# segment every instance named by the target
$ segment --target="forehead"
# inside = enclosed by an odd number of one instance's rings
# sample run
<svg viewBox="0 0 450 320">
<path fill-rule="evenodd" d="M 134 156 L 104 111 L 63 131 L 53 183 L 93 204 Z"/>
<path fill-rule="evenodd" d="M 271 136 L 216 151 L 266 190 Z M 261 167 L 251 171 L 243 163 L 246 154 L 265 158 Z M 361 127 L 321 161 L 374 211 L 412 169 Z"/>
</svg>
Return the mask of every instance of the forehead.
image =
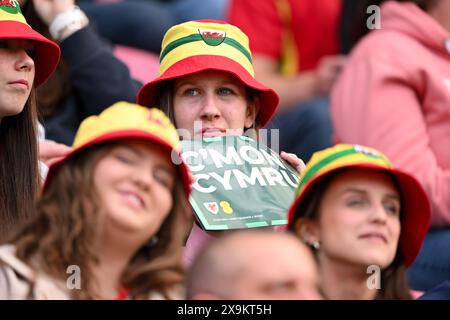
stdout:
<svg viewBox="0 0 450 320">
<path fill-rule="evenodd" d="M 189 82 L 204 82 L 217 83 L 230 82 L 234 84 L 244 86 L 240 80 L 234 75 L 228 72 L 217 70 L 208 70 L 178 78 L 174 81 L 177 84 Z"/>
<path fill-rule="evenodd" d="M 350 169 L 336 174 L 331 182 L 327 191 L 332 190 L 337 191 L 337 190 L 349 187 L 355 187 L 363 189 L 369 191 L 375 188 L 382 189 L 388 192 L 395 194 L 399 193 L 396 186 L 394 182 L 394 178 L 387 173 L 379 171 L 367 169 Z"/>
<path fill-rule="evenodd" d="M 154 142 L 140 139 L 125 139 L 120 141 L 112 147 L 111 151 L 123 150 L 127 150 L 143 157 L 151 157 L 159 162 L 163 163 L 167 163 L 168 166 L 173 166 L 171 161 L 170 152 L 166 149 L 160 145 Z"/>
</svg>

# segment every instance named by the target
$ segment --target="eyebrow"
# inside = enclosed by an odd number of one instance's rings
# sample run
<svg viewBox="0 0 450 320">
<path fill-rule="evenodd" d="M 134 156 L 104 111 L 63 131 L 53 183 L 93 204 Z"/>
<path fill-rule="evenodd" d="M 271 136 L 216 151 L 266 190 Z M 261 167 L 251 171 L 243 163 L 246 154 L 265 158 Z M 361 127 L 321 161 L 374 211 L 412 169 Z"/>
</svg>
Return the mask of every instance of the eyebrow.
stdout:
<svg viewBox="0 0 450 320">
<path fill-rule="evenodd" d="M 142 151 L 141 151 L 137 148 L 133 146 L 127 145 L 121 145 L 120 147 L 130 151 L 138 156 L 138 157 L 143 158 L 144 158 L 144 155 Z M 172 174 L 176 172 L 176 169 L 172 167 L 174 166 L 168 165 L 164 162 L 165 163 L 157 163 L 156 166 L 158 168 L 163 169 Z"/>
<path fill-rule="evenodd" d="M 122 145 L 119 147 L 127 150 L 130 151 L 139 157 L 142 158 L 144 157 L 143 153 L 137 148 L 126 144 Z"/>
<path fill-rule="evenodd" d="M 178 85 L 176 82 L 175 85 L 175 89 L 176 91 L 179 87 L 187 85 L 195 86 L 199 85 L 198 80 L 184 80 L 182 79 L 178 81 Z M 224 79 L 217 82 L 216 85 L 221 86 L 228 85 L 239 86 L 240 82 L 238 80 L 230 79 Z"/>
<path fill-rule="evenodd" d="M 355 187 L 351 187 L 344 189 L 341 193 L 341 194 L 350 193 L 352 193 L 350 192 L 366 195 L 369 193 L 366 190 L 357 188 Z M 392 193 L 389 193 L 385 195 L 385 197 L 394 199 L 400 201 L 400 196 Z"/>
</svg>

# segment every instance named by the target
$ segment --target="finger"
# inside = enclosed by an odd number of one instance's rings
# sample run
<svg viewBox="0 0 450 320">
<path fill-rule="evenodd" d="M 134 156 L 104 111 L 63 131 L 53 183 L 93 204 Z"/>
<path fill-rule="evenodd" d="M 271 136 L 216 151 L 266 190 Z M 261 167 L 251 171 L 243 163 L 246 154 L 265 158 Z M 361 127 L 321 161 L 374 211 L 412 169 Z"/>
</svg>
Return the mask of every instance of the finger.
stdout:
<svg viewBox="0 0 450 320">
<path fill-rule="evenodd" d="M 52 158 L 45 161 L 44 163 L 48 166 L 50 166 L 55 163 L 59 161 L 65 157 L 55 157 L 57 158 Z"/>
<path fill-rule="evenodd" d="M 305 164 L 302 159 L 298 158 L 299 157 L 295 154 L 291 153 L 287 153 L 283 151 L 280 153 L 280 157 L 291 165 L 300 173 L 304 169 L 305 165 Z"/>
<path fill-rule="evenodd" d="M 51 141 L 46 140 L 39 143 L 39 159 L 45 163 L 47 164 L 48 161 L 54 158 L 57 158 L 62 157 L 66 155 L 70 152 L 71 152 L 72 148 L 65 145 L 61 144 Z"/>
</svg>

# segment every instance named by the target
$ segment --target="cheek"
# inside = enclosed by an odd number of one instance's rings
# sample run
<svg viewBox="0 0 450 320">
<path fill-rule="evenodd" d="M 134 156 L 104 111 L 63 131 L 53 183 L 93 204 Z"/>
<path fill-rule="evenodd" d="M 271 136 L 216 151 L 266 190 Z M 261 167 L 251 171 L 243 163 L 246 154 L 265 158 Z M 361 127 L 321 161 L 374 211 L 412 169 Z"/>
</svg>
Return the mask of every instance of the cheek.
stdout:
<svg viewBox="0 0 450 320">
<path fill-rule="evenodd" d="M 390 220 L 389 223 L 389 227 L 391 231 L 393 238 L 397 240 L 398 241 L 400 236 L 401 230 L 401 225 L 400 221 L 396 218 L 392 218 L 391 222 Z"/>
<path fill-rule="evenodd" d="M 178 128 L 189 128 L 193 126 L 193 123 L 196 118 L 197 112 L 196 114 L 196 109 L 193 107 L 188 107 L 185 105 L 177 103 L 174 103 L 173 111 L 174 113 L 174 118 Z"/>
<path fill-rule="evenodd" d="M 159 213 L 161 215 L 162 219 L 166 218 L 170 212 L 172 208 L 173 204 L 172 192 L 164 187 L 160 187 L 158 191 L 154 195 L 155 199 L 155 203 L 158 203 Z"/>
<path fill-rule="evenodd" d="M 322 214 L 321 224 L 320 227 L 322 230 L 322 234 L 328 238 L 330 242 L 340 241 L 342 239 L 351 238 L 351 235 L 353 235 L 354 231 L 361 222 L 355 214 L 354 212 L 347 212 L 344 210 L 339 210 L 337 211 L 328 211 L 327 214 Z"/>
</svg>

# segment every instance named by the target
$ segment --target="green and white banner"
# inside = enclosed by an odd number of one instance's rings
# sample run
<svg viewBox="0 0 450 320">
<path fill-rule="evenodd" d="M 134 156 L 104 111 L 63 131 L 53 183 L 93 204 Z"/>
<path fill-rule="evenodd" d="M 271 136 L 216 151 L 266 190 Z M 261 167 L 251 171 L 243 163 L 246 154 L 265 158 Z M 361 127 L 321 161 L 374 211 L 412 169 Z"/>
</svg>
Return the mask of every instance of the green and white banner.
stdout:
<svg viewBox="0 0 450 320">
<path fill-rule="evenodd" d="M 241 229 L 281 225 L 287 224 L 287 211 L 294 199 L 294 194 L 298 181 L 298 173 L 276 153 L 264 145 L 244 136 L 227 136 L 220 137 L 186 140 L 182 142 L 182 157 L 189 166 L 196 179 L 190 201 L 196 215 L 204 230 L 210 231 L 215 230 Z"/>
</svg>

